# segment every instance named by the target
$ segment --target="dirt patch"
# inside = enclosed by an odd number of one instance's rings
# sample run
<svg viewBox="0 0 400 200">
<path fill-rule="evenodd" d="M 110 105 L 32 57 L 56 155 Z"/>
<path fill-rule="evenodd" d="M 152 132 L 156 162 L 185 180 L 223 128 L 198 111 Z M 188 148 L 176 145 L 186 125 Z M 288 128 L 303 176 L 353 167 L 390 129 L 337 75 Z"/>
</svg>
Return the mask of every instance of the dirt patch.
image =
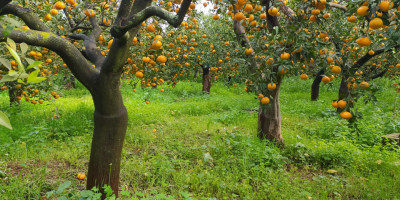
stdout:
<svg viewBox="0 0 400 200">
<path fill-rule="evenodd" d="M 33 160 L 29 160 L 25 162 L 13 162 L 7 163 L 7 169 L 6 174 L 9 176 L 20 176 L 24 177 L 28 175 L 31 175 L 35 173 L 38 173 L 38 169 L 42 169 L 45 170 L 46 178 L 48 180 L 54 180 L 59 179 L 59 174 L 62 173 L 64 174 L 73 173 L 71 169 L 71 164 L 65 161 L 57 160 L 51 160 L 43 162 L 38 162 Z"/>
</svg>

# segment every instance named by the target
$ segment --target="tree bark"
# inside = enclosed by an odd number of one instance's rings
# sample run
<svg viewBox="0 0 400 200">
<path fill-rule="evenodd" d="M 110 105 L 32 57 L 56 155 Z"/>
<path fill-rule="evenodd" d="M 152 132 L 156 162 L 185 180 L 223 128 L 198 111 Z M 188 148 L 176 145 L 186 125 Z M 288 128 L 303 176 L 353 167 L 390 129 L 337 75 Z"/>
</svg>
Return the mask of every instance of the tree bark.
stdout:
<svg viewBox="0 0 400 200">
<path fill-rule="evenodd" d="M 211 77 L 209 72 L 209 68 L 207 66 L 206 68 L 202 68 L 203 70 L 203 86 L 202 91 L 208 93 L 208 94 L 210 93 L 211 83 Z"/>
<path fill-rule="evenodd" d="M 197 79 L 198 75 L 198 71 L 196 70 L 195 70 L 193 78 L 193 82 L 194 81 Z"/>
<path fill-rule="evenodd" d="M 17 97 L 18 94 L 16 93 L 19 91 L 15 90 L 17 89 L 11 88 L 8 90 L 9 94 L 10 107 L 12 107 L 15 103 L 15 105 L 19 105 L 20 104 L 20 100 Z"/>
<path fill-rule="evenodd" d="M 283 138 L 281 134 L 281 119 L 280 108 L 279 97 L 280 87 L 282 79 L 280 75 L 277 75 L 276 89 L 268 92 L 270 100 L 269 104 L 265 105 L 259 104 L 258 121 L 258 137 L 261 139 L 267 139 L 276 143 L 280 148 L 284 148 L 284 142 Z M 273 67 L 276 69 L 273 71 L 277 71 L 277 67 Z"/>
<path fill-rule="evenodd" d="M 92 142 L 87 183 L 86 189 L 89 190 L 96 186 L 103 193 L 102 200 L 106 197 L 102 187 L 106 184 L 110 186 L 118 197 L 118 191 L 120 169 L 120 165 L 122 149 L 127 127 L 128 120 L 128 116 L 126 108 L 123 103 L 122 96 L 119 87 L 119 75 L 114 77 L 110 80 L 99 80 L 99 87 L 92 94 L 95 107 L 94 116 L 94 132 Z M 118 80 L 114 79 L 118 76 Z"/>
<path fill-rule="evenodd" d="M 311 92 L 311 101 L 317 101 L 319 97 L 319 94 L 320 84 L 322 80 L 322 76 L 320 76 L 324 74 L 324 70 L 320 70 L 317 74 L 313 82 L 311 89 L 312 89 Z"/>
</svg>

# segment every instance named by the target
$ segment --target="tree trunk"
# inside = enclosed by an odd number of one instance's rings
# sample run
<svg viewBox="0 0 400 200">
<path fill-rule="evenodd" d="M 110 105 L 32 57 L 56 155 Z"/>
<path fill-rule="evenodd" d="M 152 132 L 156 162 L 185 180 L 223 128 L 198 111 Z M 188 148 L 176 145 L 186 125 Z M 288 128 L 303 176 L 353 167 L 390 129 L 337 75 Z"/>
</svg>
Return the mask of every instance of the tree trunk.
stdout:
<svg viewBox="0 0 400 200">
<path fill-rule="evenodd" d="M 209 68 L 207 66 L 206 68 L 202 68 L 203 70 L 203 86 L 202 91 L 208 93 L 208 94 L 210 93 L 211 83 L 211 77 L 209 72 Z"/>
<path fill-rule="evenodd" d="M 322 76 L 320 76 L 324 74 L 324 70 L 320 70 L 317 74 L 313 82 L 311 90 L 311 101 L 317 101 L 319 97 L 319 94 L 320 84 L 322 80 Z"/>
<path fill-rule="evenodd" d="M 341 100 L 348 96 L 350 92 L 349 88 L 348 90 L 347 81 L 347 76 L 345 75 L 343 75 L 341 81 L 340 87 L 339 90 L 338 99 L 337 101 Z M 340 112 L 342 109 L 338 107 L 337 110 L 337 112 Z"/>
<path fill-rule="evenodd" d="M 106 184 L 111 186 L 117 197 L 119 180 L 121 155 L 122 149 L 127 127 L 128 117 L 126 107 L 124 106 L 121 93 L 119 89 L 120 82 L 115 80 L 116 84 L 109 84 L 108 81 L 104 81 L 106 86 L 100 87 L 92 95 L 95 107 L 94 118 L 94 132 L 92 142 L 89 166 L 87 184 L 86 189 L 89 190 L 96 186 L 103 193 L 102 200 L 106 197 L 102 187 Z"/>
<path fill-rule="evenodd" d="M 265 105 L 260 104 L 258 114 L 258 137 L 261 139 L 267 139 L 276 143 L 279 147 L 284 148 L 284 142 L 283 138 L 281 134 L 281 122 L 280 107 L 279 98 L 280 86 L 282 79 L 278 74 L 277 78 L 276 89 L 268 92 L 270 96 L 265 95 L 270 98 L 269 104 Z"/>
<path fill-rule="evenodd" d="M 10 88 L 8 91 L 9 95 L 10 105 L 11 108 L 15 103 L 15 105 L 19 105 L 20 104 L 20 100 L 17 97 L 18 94 L 17 93 L 18 91 L 13 88 Z"/>
<path fill-rule="evenodd" d="M 195 70 L 193 78 L 193 82 L 194 81 L 197 79 L 198 75 L 198 71 L 196 70 Z"/>
</svg>

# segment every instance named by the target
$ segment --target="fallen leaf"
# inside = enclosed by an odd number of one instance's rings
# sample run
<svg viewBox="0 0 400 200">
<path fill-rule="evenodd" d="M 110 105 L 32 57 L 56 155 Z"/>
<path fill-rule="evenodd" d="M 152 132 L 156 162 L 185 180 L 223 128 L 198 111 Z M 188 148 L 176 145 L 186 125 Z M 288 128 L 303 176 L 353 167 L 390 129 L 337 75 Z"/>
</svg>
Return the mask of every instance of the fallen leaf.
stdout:
<svg viewBox="0 0 400 200">
<path fill-rule="evenodd" d="M 328 169 L 330 170 L 327 170 L 327 172 L 333 174 L 333 173 L 337 173 L 337 171 L 332 169 Z"/>
</svg>

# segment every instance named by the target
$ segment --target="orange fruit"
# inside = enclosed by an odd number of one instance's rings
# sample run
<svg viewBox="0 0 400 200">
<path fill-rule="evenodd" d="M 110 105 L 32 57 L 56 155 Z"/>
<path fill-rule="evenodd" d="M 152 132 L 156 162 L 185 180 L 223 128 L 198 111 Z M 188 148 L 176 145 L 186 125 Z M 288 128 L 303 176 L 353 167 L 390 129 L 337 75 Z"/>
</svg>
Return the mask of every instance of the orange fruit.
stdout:
<svg viewBox="0 0 400 200">
<path fill-rule="evenodd" d="M 290 58 L 290 54 L 285 52 L 281 54 L 280 57 L 281 59 L 286 60 Z"/>
<path fill-rule="evenodd" d="M 322 82 L 325 83 L 329 83 L 330 81 L 329 77 L 325 76 L 322 78 Z"/>
<path fill-rule="evenodd" d="M 276 9 L 275 7 L 273 8 L 271 10 L 271 7 L 268 11 L 268 14 L 272 16 L 276 16 L 278 13 L 277 7 Z"/>
<path fill-rule="evenodd" d="M 218 14 L 214 14 L 213 17 L 214 20 L 218 20 L 219 19 L 219 15 Z"/>
<path fill-rule="evenodd" d="M 355 22 L 356 21 L 356 17 L 353 15 L 347 18 L 348 23 L 349 22 Z"/>
<path fill-rule="evenodd" d="M 50 21 L 52 18 L 50 14 L 46 14 L 44 17 L 44 18 L 46 21 Z"/>
<path fill-rule="evenodd" d="M 365 89 L 369 87 L 369 84 L 366 82 L 361 82 L 360 84 L 360 88 Z"/>
<path fill-rule="evenodd" d="M 333 101 L 331 105 L 335 108 L 339 107 L 338 106 L 338 105 L 337 101 Z"/>
<path fill-rule="evenodd" d="M 352 118 L 352 114 L 349 112 L 344 112 L 340 113 L 340 116 L 344 119 L 348 119 Z"/>
<path fill-rule="evenodd" d="M 388 1 L 382 1 L 379 5 L 380 10 L 384 12 L 387 12 L 391 7 L 390 2 Z"/>
<path fill-rule="evenodd" d="M 151 24 L 150 23 L 147 27 L 147 30 L 150 32 L 155 32 L 155 27 Z"/>
<path fill-rule="evenodd" d="M 336 74 L 339 74 L 341 72 L 341 68 L 338 66 L 333 66 L 331 71 Z"/>
<path fill-rule="evenodd" d="M 84 11 L 84 13 L 87 17 L 91 17 L 95 16 L 95 11 L 91 9 L 88 9 Z"/>
<path fill-rule="evenodd" d="M 307 80 L 308 79 L 308 75 L 306 74 L 301 74 L 300 77 L 302 80 Z"/>
<path fill-rule="evenodd" d="M 51 9 L 50 12 L 51 15 L 57 15 L 58 14 L 58 10 L 56 9 Z"/>
<path fill-rule="evenodd" d="M 339 100 L 338 104 L 337 102 L 339 108 L 343 109 L 344 108 L 346 107 L 347 103 L 347 102 L 343 100 Z"/>
<path fill-rule="evenodd" d="M 108 44 L 108 49 L 110 49 L 112 45 L 113 41 L 113 39 L 109 41 Z"/>
<path fill-rule="evenodd" d="M 357 14 L 361 16 L 364 16 L 368 14 L 368 6 L 361 6 L 361 7 L 357 9 Z"/>
<path fill-rule="evenodd" d="M 268 97 L 265 97 L 261 99 L 261 104 L 268 104 L 270 101 Z M 247 89 L 247 88 L 246 87 L 246 89 Z"/>
<path fill-rule="evenodd" d="M 275 83 L 271 83 L 267 85 L 268 89 L 271 90 L 275 90 L 276 88 L 276 84 Z"/>
<path fill-rule="evenodd" d="M 139 71 L 135 73 L 136 77 L 141 78 L 143 77 L 143 73 Z"/>
<path fill-rule="evenodd" d="M 65 8 L 65 4 L 62 2 L 57 2 L 55 3 L 55 7 L 57 10 L 61 10 Z"/>
<path fill-rule="evenodd" d="M 79 180 L 83 180 L 86 176 L 85 173 L 78 173 L 77 177 Z"/>
<path fill-rule="evenodd" d="M 381 19 L 377 17 L 377 18 L 372 19 L 369 23 L 369 27 L 372 29 L 377 29 L 382 27 L 383 26 L 383 22 L 382 19 Z"/>
<path fill-rule="evenodd" d="M 318 9 L 313 9 L 311 12 L 311 14 L 316 16 L 320 14 L 320 10 Z"/>
<path fill-rule="evenodd" d="M 245 50 L 245 55 L 249 55 L 252 54 L 253 50 L 250 48 Z"/>
</svg>

